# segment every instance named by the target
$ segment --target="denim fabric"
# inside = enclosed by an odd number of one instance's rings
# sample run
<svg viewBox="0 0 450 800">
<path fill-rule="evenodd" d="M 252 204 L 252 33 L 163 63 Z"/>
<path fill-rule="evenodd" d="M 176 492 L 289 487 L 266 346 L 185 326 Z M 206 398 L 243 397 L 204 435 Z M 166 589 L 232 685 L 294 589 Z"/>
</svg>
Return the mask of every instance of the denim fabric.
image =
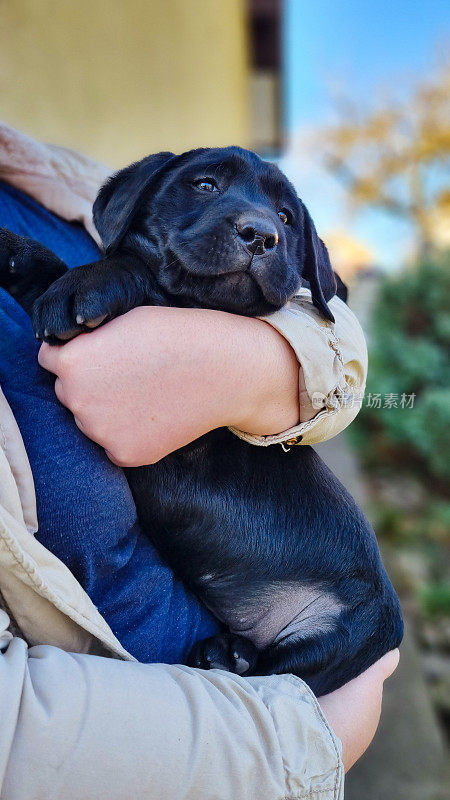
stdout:
<svg viewBox="0 0 450 800">
<path fill-rule="evenodd" d="M 0 289 L 0 384 L 11 406 L 21 430 L 35 479 L 39 526 L 37 538 L 66 564 L 90 596 L 124 647 L 140 661 L 176 663 L 184 660 L 195 640 L 218 633 L 220 626 L 210 612 L 191 595 L 162 562 L 139 526 L 134 503 L 124 473 L 109 461 L 102 449 L 81 434 L 68 411 L 59 404 L 53 391 L 54 377 L 40 368 L 37 362 L 38 344 L 34 337 L 29 318 L 17 303 L 4 291 Z M 81 226 L 65 222 L 44 209 L 32 199 L 4 183 L 0 183 L 0 225 L 20 234 L 31 236 L 52 250 L 71 267 L 94 260 L 99 256 L 96 246 Z"/>
</svg>

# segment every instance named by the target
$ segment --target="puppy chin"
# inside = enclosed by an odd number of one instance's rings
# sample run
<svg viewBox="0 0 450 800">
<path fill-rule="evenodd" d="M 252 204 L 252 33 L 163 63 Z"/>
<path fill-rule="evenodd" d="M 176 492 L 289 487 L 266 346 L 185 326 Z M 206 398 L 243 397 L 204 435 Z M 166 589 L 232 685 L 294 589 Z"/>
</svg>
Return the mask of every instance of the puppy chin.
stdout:
<svg viewBox="0 0 450 800">
<path fill-rule="evenodd" d="M 183 306 L 208 308 L 230 312 L 248 316 L 255 316 L 267 314 L 274 311 L 276 307 L 267 302 L 253 279 L 248 272 L 238 271 L 217 276 L 212 275 L 206 276 L 193 274 L 180 266 L 176 271 L 172 265 L 171 270 L 162 273 L 159 278 L 159 282 L 166 292 L 176 298 L 178 303 L 181 298 Z"/>
<path fill-rule="evenodd" d="M 280 308 L 286 304 L 295 295 L 298 285 L 282 287 L 272 284 L 270 281 L 252 273 L 252 277 L 266 303 L 271 307 L 272 311 Z"/>
<path fill-rule="evenodd" d="M 283 306 L 293 297 L 294 293 L 289 293 L 281 292 L 277 287 L 273 287 L 269 285 L 264 284 L 260 285 L 261 292 L 266 302 L 272 309 L 272 310 L 279 309 Z"/>
</svg>

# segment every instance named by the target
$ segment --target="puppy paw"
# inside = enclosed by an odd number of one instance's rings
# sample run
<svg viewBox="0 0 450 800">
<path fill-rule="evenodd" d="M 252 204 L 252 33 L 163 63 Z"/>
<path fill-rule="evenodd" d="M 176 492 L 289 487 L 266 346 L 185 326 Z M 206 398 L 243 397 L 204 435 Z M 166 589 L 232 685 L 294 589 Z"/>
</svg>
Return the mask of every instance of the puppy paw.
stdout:
<svg viewBox="0 0 450 800">
<path fill-rule="evenodd" d="M 18 235 L 5 228 L 0 228 L 0 286 L 8 291 L 28 312 L 31 308 L 31 304 L 52 282 L 66 271 L 66 265 L 48 249 L 39 243 L 29 238 Z"/>
<path fill-rule="evenodd" d="M 186 665 L 203 669 L 222 669 L 240 675 L 246 674 L 255 667 L 258 656 L 258 651 L 251 641 L 240 636 L 230 633 L 226 633 L 196 642 L 189 655 Z"/>
<path fill-rule="evenodd" d="M 28 283 L 34 268 L 33 263 L 36 253 L 42 246 L 26 237 L 20 236 L 10 231 L 6 228 L 0 228 L 0 286 L 4 288 L 14 295 L 19 294 L 23 285 Z M 36 243 L 36 247 L 32 246 Z"/>
<path fill-rule="evenodd" d="M 34 304 L 32 314 L 32 323 L 37 337 L 51 344 L 57 344 L 68 340 L 83 332 L 88 332 L 105 322 L 125 313 L 143 302 L 144 298 L 140 289 L 139 281 L 135 281 L 129 271 L 122 268 L 120 263 L 115 266 L 105 260 L 74 268 L 56 281 Z"/>
<path fill-rule="evenodd" d="M 16 280 L 22 268 L 23 260 L 23 238 L 13 233 L 5 228 L 0 228 L 0 287 L 7 289 Z"/>
<path fill-rule="evenodd" d="M 88 332 L 115 315 L 116 308 L 105 286 L 105 276 L 100 277 L 95 269 L 90 265 L 86 267 L 79 267 L 71 270 L 54 283 L 50 287 L 34 304 L 32 312 L 32 323 L 37 338 L 52 344 L 58 344 L 73 338 L 83 332 Z"/>
</svg>

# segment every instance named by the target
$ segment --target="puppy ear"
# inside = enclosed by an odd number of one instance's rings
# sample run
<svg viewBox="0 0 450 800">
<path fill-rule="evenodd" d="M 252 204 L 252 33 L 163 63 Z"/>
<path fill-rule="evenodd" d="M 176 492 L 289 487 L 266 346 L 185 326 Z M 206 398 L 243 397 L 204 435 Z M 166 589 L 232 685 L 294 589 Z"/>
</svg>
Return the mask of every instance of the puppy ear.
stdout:
<svg viewBox="0 0 450 800">
<path fill-rule="evenodd" d="M 105 251 L 111 252 L 117 248 L 129 228 L 138 209 L 143 195 L 161 170 L 174 155 L 170 152 L 163 152 L 147 157 L 112 175 L 102 187 L 94 203 L 93 214 L 94 223 L 100 235 Z"/>
<path fill-rule="evenodd" d="M 302 204 L 304 215 L 304 232 L 305 252 L 302 277 L 309 282 L 314 305 L 320 310 L 325 317 L 334 322 L 334 317 L 326 302 L 336 294 L 336 282 L 326 246 L 318 236 L 313 222 L 306 207 Z"/>
<path fill-rule="evenodd" d="M 343 302 L 348 303 L 348 294 L 349 294 L 347 285 L 343 282 L 338 273 L 335 270 L 334 273 L 336 284 L 336 294 Z"/>
</svg>

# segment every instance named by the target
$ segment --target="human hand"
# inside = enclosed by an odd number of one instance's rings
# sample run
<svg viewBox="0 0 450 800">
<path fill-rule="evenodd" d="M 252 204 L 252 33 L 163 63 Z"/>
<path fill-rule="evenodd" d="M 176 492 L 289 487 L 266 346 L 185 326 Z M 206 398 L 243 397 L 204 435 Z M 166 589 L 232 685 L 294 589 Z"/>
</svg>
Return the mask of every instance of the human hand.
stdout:
<svg viewBox="0 0 450 800">
<path fill-rule="evenodd" d="M 136 466 L 152 463 L 214 428 L 229 425 L 257 434 L 277 433 L 297 423 L 299 418 L 298 397 L 299 364 L 291 347 L 279 333 L 263 321 L 211 310 L 156 307 L 139 307 L 88 334 L 84 334 L 62 346 L 54 347 L 43 344 L 39 352 L 39 364 L 56 375 L 55 391 L 60 401 L 71 410 L 80 429 L 89 437 L 104 447 L 112 461 L 120 466 Z"/>
<path fill-rule="evenodd" d="M 318 699 L 321 706 L 329 723 L 342 743 L 344 768 L 346 773 L 366 750 L 374 737 L 380 719 L 383 687 L 383 683 L 395 670 L 399 661 L 399 652 L 396 648 L 385 655 L 360 675 L 339 689 Z"/>
</svg>

